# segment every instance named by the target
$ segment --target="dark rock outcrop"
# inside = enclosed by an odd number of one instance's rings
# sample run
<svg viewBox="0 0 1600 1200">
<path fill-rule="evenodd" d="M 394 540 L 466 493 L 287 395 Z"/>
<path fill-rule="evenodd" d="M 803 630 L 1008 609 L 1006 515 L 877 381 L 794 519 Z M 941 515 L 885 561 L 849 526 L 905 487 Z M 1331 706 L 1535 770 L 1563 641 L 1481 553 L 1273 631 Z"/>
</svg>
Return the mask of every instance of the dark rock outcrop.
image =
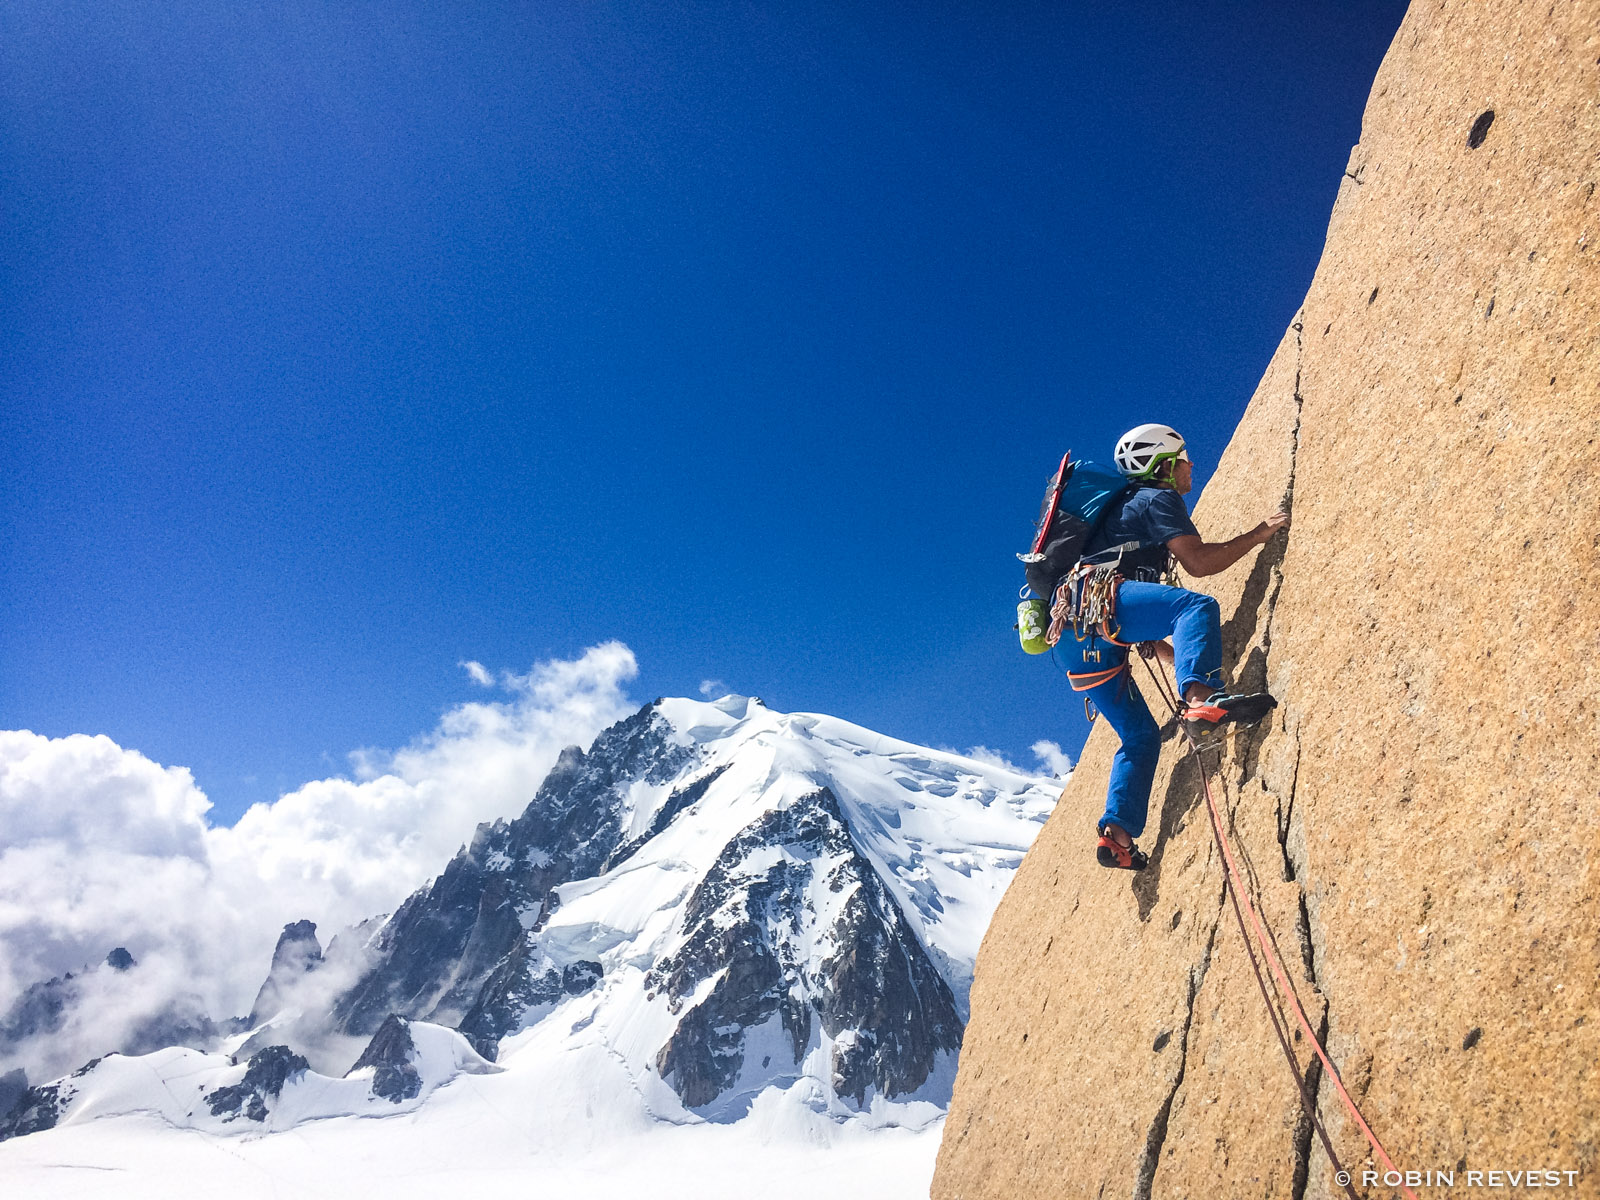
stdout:
<svg viewBox="0 0 1600 1200">
<path fill-rule="evenodd" d="M 217 1089 L 203 1097 L 212 1114 L 231 1121 L 241 1116 L 253 1121 L 263 1122 L 269 1110 L 268 1102 L 277 1099 L 288 1082 L 308 1070 L 308 1061 L 284 1045 L 268 1046 L 250 1058 L 244 1077 L 239 1084 Z"/>
<path fill-rule="evenodd" d="M 0 1056 L 11 1047 L 28 1039 L 58 1032 L 64 1023 L 67 1010 L 78 998 L 79 990 L 74 974 L 68 971 L 65 975 L 29 985 L 0 1020 Z"/>
<path fill-rule="evenodd" d="M 485 980 L 478 1000 L 463 1018 L 457 1028 L 480 1055 L 491 1061 L 497 1059 L 499 1038 L 513 1031 L 529 1011 L 559 1001 L 563 996 L 562 976 L 532 944 L 534 938 L 523 938 L 518 941 L 500 964 Z"/>
<path fill-rule="evenodd" d="M 0 1141 L 53 1128 L 64 1111 L 67 1098 L 61 1084 L 50 1084 L 25 1090 L 13 1100 L 11 1107 L 0 1119 Z"/>
<path fill-rule="evenodd" d="M 596 961 L 582 960 L 565 965 L 561 973 L 561 988 L 566 995 L 581 995 L 593 989 L 603 977 L 603 965 Z"/>
<path fill-rule="evenodd" d="M 160 1049 L 176 1046 L 207 1050 L 214 1046 L 219 1035 L 218 1027 L 203 1009 L 200 997 L 192 995 L 180 995 L 172 1000 L 167 1007 L 134 1024 L 120 1039 L 113 1052 L 133 1056 L 148 1054 Z"/>
<path fill-rule="evenodd" d="M 316 924 L 309 920 L 302 920 L 285 925 L 275 948 L 268 976 L 259 990 L 247 1020 L 246 1028 L 253 1027 L 277 1015 L 297 984 L 306 974 L 319 968 L 324 961 L 321 946 L 316 936 Z"/>
<path fill-rule="evenodd" d="M 59 1032 L 82 994 L 83 976 L 96 968 L 86 967 L 83 973 L 67 972 L 60 976 L 30 985 L 0 1020 L 0 1056 L 10 1046 L 32 1038 Z M 117 972 L 125 972 L 136 966 L 136 960 L 125 947 L 116 947 L 108 953 L 104 965 Z"/>
<path fill-rule="evenodd" d="M 109 952 L 105 960 L 106 965 L 118 971 L 125 971 L 135 966 L 136 961 L 130 952 L 124 947 L 117 947 Z"/>
<path fill-rule="evenodd" d="M 94 1070 L 104 1060 L 95 1057 L 68 1077 L 53 1083 L 25 1089 L 13 1100 L 9 1110 L 0 1111 L 0 1141 L 46 1130 L 55 1127 L 76 1093 L 75 1082 Z M 11 1072 L 7 1079 L 20 1076 L 22 1072 Z"/>
<path fill-rule="evenodd" d="M 651 840 L 663 832 L 686 810 L 702 798 L 713 783 L 727 771 L 732 763 L 726 763 L 693 780 L 673 793 L 655 816 L 645 832 L 621 845 L 611 852 L 602 866 L 602 870 L 608 870 L 617 863 L 624 862 Z"/>
<path fill-rule="evenodd" d="M 396 1104 L 416 1097 L 421 1091 L 421 1079 L 414 1063 L 415 1045 L 410 1032 L 408 1021 L 392 1013 L 381 1026 L 346 1076 L 367 1068 L 375 1068 L 371 1091 L 375 1094 Z"/>
<path fill-rule="evenodd" d="M 29 1090 L 25 1071 L 19 1068 L 0 1075 L 0 1119 L 8 1114 L 23 1093 Z"/>
<path fill-rule="evenodd" d="M 125 948 L 119 947 L 107 954 L 104 964 L 30 985 L 0 1020 L 0 1064 L 13 1057 L 22 1043 L 59 1034 L 69 1027 L 75 1010 L 82 1003 L 88 982 L 97 972 L 110 971 L 117 977 L 134 971 L 138 963 Z M 143 1055 L 172 1045 L 208 1050 L 216 1041 L 219 1031 L 196 994 L 178 994 L 163 1007 L 128 1024 L 106 1032 L 91 1049 L 101 1054 Z M 112 995 L 121 981 L 112 983 Z"/>
<path fill-rule="evenodd" d="M 661 1073 L 689 1107 L 705 1106 L 727 1090 L 740 1075 L 747 1031 L 777 1016 L 798 1066 L 811 1042 L 813 1016 L 832 1041 L 835 1092 L 863 1104 L 869 1089 L 891 1097 L 914 1091 L 926 1081 L 940 1053 L 958 1051 L 963 1030 L 953 997 L 874 868 L 854 845 L 834 794 L 824 787 L 760 819 L 730 841 L 688 902 L 685 945 L 650 971 L 647 986 L 666 995 L 675 1014 L 705 980 L 716 979 L 709 994 L 687 1010 L 656 1060 Z M 819 913 L 811 898 L 819 881 L 833 902 Z M 820 961 L 801 959 L 801 945 L 826 946 Z M 776 847 L 783 853 L 774 861 L 761 852 Z"/>
</svg>

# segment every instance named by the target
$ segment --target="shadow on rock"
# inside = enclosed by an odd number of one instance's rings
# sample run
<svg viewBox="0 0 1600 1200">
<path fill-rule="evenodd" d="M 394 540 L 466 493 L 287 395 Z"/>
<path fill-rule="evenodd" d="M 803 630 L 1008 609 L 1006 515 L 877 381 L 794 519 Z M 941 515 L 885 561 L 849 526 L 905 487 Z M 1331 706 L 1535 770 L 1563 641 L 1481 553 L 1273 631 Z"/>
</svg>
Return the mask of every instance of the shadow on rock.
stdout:
<svg viewBox="0 0 1600 1200">
<path fill-rule="evenodd" d="M 1156 839 L 1149 852 L 1151 861 L 1145 871 L 1136 873 L 1132 881 L 1132 890 L 1137 901 L 1139 920 L 1147 922 L 1160 895 L 1160 879 L 1164 864 L 1164 851 L 1167 843 L 1183 826 L 1200 801 L 1201 783 L 1193 754 L 1186 752 L 1172 770 L 1161 804 Z M 1169 727 L 1176 731 L 1176 722 L 1169 722 Z"/>
</svg>

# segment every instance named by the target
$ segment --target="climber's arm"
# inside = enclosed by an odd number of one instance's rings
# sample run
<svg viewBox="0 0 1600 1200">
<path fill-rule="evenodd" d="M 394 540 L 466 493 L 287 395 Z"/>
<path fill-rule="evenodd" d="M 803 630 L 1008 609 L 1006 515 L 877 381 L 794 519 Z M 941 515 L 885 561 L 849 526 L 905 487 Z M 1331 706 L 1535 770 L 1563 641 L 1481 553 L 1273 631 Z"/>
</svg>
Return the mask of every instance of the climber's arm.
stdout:
<svg viewBox="0 0 1600 1200">
<path fill-rule="evenodd" d="M 1265 543 L 1281 528 L 1286 528 L 1289 523 L 1288 513 L 1280 511 L 1247 532 L 1223 543 L 1207 543 L 1197 535 L 1185 535 L 1174 538 L 1166 543 L 1168 549 L 1186 573 L 1194 578 L 1218 574 L 1234 565 L 1252 549 Z"/>
</svg>

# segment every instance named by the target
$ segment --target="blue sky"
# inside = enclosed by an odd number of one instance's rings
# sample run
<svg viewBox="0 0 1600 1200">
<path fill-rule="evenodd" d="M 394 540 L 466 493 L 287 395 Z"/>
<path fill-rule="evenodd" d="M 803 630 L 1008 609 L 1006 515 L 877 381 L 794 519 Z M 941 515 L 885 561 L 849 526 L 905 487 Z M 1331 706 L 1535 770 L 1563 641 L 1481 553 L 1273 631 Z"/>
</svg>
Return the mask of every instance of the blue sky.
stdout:
<svg viewBox="0 0 1600 1200">
<path fill-rule="evenodd" d="M 308 779 L 345 769 L 351 749 L 404 744 L 475 690 L 460 661 L 518 670 L 616 637 L 639 657 L 636 697 L 695 693 L 708 678 L 782 708 L 826 711 L 921 743 L 991 747 L 1024 764 L 1040 737 L 1076 750 L 1087 730 L 1077 703 L 1049 663 L 1021 655 L 1011 629 L 1018 565 L 1044 478 L 1067 446 L 1101 458 L 1124 427 L 1162 419 L 1188 434 L 1204 482 L 1310 279 L 1371 80 L 1405 5 L 1385 2 L 992 5 L 580 3 L 376 4 L 14 3 L 0 20 L 0 727 L 104 734 L 163 763 L 191 766 L 223 821 Z"/>
</svg>

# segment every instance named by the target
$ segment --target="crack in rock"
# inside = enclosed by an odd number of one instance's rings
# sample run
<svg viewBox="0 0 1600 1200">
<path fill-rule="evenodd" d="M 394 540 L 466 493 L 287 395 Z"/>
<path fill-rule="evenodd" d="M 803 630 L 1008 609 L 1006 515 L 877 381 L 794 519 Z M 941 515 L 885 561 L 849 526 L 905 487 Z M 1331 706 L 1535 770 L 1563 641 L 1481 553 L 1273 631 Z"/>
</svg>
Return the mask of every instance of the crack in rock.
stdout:
<svg viewBox="0 0 1600 1200">
<path fill-rule="evenodd" d="M 1304 313 L 1302 308 L 1290 324 L 1295 334 L 1295 376 L 1292 396 L 1295 406 L 1295 421 L 1292 433 L 1289 473 L 1283 504 L 1286 511 L 1290 511 L 1292 506 L 1298 455 L 1300 445 L 1304 397 L 1301 389 L 1304 358 L 1304 343 L 1303 339 Z"/>
<path fill-rule="evenodd" d="M 1227 903 L 1224 879 L 1203 957 L 1191 970 L 1185 1015 L 1178 1043 L 1178 1065 L 1174 1079 L 1147 1132 L 1133 1191 L 1134 1200 L 1150 1200 L 1168 1132 L 1173 1107 L 1187 1074 L 1195 1004 L 1209 968 Z M 1315 988 L 1317 980 L 1315 945 L 1304 882 L 1305 865 L 1291 843 L 1301 752 L 1296 737 L 1287 797 L 1273 793 L 1277 803 L 1276 833 L 1283 880 L 1298 883 L 1297 939 L 1306 980 Z M 1303 420 L 1304 310 L 1290 323 L 1295 335 L 1295 374 L 1292 394 L 1295 407 L 1288 475 L 1282 501 L 1284 512 L 1292 512 Z M 1310 1176 L 1315 1112 L 1299 1097 L 1291 1144 L 1292 1200 L 1304 1200 Z M 1271 649 L 1274 617 L 1284 580 L 1283 548 L 1270 566 L 1271 582 L 1260 599 L 1262 669 Z M 1259 777 L 1260 759 L 1251 754 L 1243 756 L 1237 796 L 1243 796 L 1246 784 Z M 1306 1091 L 1313 1106 L 1317 1103 L 1322 1074 L 1320 1061 L 1314 1060 L 1304 1072 Z M 1325 1045 L 1330 1016 L 1325 1005 L 1317 1035 Z M 1291 736 L 1286 725 L 1280 729 L 1285 736 Z M 1259 894 L 1259 884 L 1248 889 Z"/>
<path fill-rule="evenodd" d="M 1318 986 L 1316 948 L 1304 879 L 1303 838 L 1298 851 L 1291 845 L 1302 751 L 1297 736 L 1294 740 L 1294 757 L 1286 797 L 1275 793 L 1277 812 L 1276 829 L 1282 880 L 1298 884 L 1296 931 L 1305 979 L 1314 987 Z M 1293 391 L 1295 417 L 1291 440 L 1289 472 L 1282 503 L 1283 511 L 1292 513 L 1303 418 L 1304 310 L 1300 311 L 1290 325 L 1295 334 L 1295 369 Z M 1299 1097 L 1291 1144 L 1292 1200 L 1303 1200 L 1309 1180 L 1315 1112 Z M 1265 599 L 1261 643 L 1263 659 L 1270 655 L 1276 606 L 1284 580 L 1283 557 L 1272 566 L 1273 584 Z M 1312 1106 L 1317 1105 L 1323 1073 L 1320 1059 L 1313 1059 L 1304 1072 L 1305 1090 Z M 1331 1015 L 1331 1004 L 1325 1002 L 1317 1033 L 1319 1043 L 1326 1045 Z M 1244 795 L 1244 785 L 1259 775 L 1259 760 L 1247 764 L 1239 781 L 1239 795 Z M 1172 1096 L 1157 1118 L 1163 1139 Z M 1147 1186 L 1134 1194 L 1142 1200 L 1149 1195 Z M 1281 732 L 1290 737 L 1286 720 Z M 1183 1049 L 1187 1053 L 1187 1025 Z M 1141 1165 L 1141 1187 L 1146 1179 Z M 1362 180 L 1351 174 L 1352 180 L 1359 184 Z"/>
<path fill-rule="evenodd" d="M 1295 798 L 1299 771 L 1299 754 L 1297 745 L 1295 768 L 1291 780 L 1286 816 L 1281 831 L 1280 849 L 1287 879 L 1297 884 L 1297 932 L 1306 982 L 1323 993 L 1323 1009 L 1316 1031 L 1316 1041 L 1326 1048 L 1331 1025 L 1332 1004 L 1330 996 L 1321 988 L 1318 976 L 1316 942 L 1305 883 L 1306 865 L 1303 860 L 1304 839 L 1299 839 L 1299 850 L 1295 848 L 1292 828 Z M 1319 1104 L 1323 1070 L 1320 1058 L 1314 1056 L 1304 1071 L 1305 1091 L 1312 1108 L 1308 1109 L 1306 1099 L 1299 1100 L 1292 1145 L 1294 1167 L 1292 1200 L 1303 1200 L 1309 1178 L 1310 1162 L 1314 1149 L 1312 1140 L 1315 1124 L 1315 1107 Z"/>
<path fill-rule="evenodd" d="M 1140 1159 L 1132 1200 L 1150 1200 L 1154 1179 L 1167 1135 L 1171 1110 L 1187 1073 L 1187 1060 L 1196 999 L 1210 966 L 1217 935 L 1221 925 L 1225 896 L 1218 897 L 1217 908 L 1204 953 L 1199 962 L 1191 969 L 1185 1016 L 1178 1047 L 1178 1069 L 1168 1093 L 1158 1110 L 1147 1134 L 1145 1147 Z"/>
<path fill-rule="evenodd" d="M 1277 796 L 1278 806 L 1277 835 L 1282 858 L 1285 882 L 1296 882 L 1298 878 L 1295 865 L 1286 846 L 1294 816 L 1294 809 L 1301 759 L 1301 751 L 1297 737 L 1294 741 L 1294 763 L 1289 775 L 1289 783 L 1287 801 Z"/>
<path fill-rule="evenodd" d="M 1304 1200 L 1309 1180 L 1313 1144 L 1312 1139 L 1316 1114 L 1302 1101 L 1298 1105 L 1299 1109 L 1292 1138 L 1293 1168 L 1291 1187 L 1291 1200 Z M 1313 1057 L 1304 1074 L 1306 1092 L 1315 1104 L 1320 1089 L 1322 1066 L 1319 1058 Z M 1328 1032 L 1328 1017 L 1325 1009 L 1317 1031 L 1318 1042 L 1325 1044 Z"/>
</svg>

